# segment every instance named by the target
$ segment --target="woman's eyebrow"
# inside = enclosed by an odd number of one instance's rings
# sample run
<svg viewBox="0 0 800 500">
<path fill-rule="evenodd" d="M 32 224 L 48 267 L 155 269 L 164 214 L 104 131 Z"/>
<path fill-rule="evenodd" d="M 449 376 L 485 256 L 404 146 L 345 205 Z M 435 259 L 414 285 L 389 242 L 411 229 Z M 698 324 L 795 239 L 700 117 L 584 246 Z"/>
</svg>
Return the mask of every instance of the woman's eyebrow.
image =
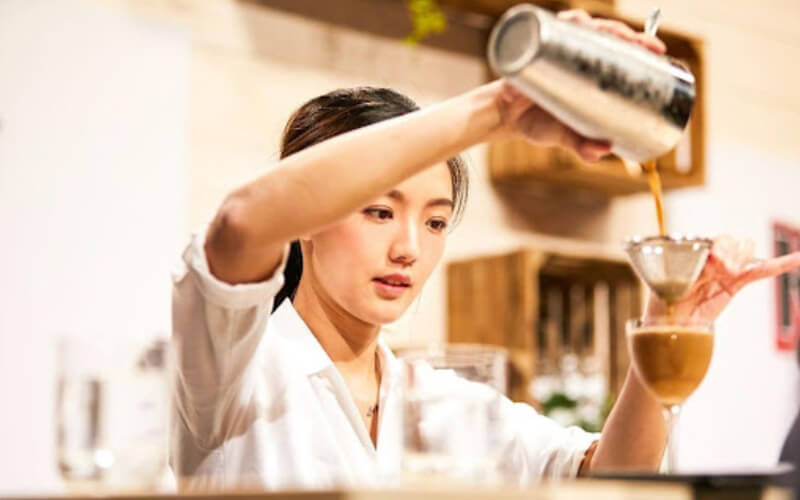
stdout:
<svg viewBox="0 0 800 500">
<path fill-rule="evenodd" d="M 448 207 L 452 209 L 454 208 L 454 204 L 452 200 L 448 198 L 438 198 L 430 200 L 426 203 L 426 207 L 440 206 L 444 206 Z"/>
<path fill-rule="evenodd" d="M 428 201 L 425 206 L 427 207 L 438 206 L 443 206 L 450 207 L 452 210 L 454 207 L 454 202 L 449 198 L 436 198 Z M 405 200 L 405 195 L 401 191 L 397 190 L 391 190 L 386 196 L 390 198 L 401 202 Z"/>
<path fill-rule="evenodd" d="M 398 201 L 402 201 L 406 198 L 405 197 L 402 192 L 399 191 L 395 189 L 395 190 L 390 191 L 386 196 L 390 198 L 394 199 Z"/>
</svg>

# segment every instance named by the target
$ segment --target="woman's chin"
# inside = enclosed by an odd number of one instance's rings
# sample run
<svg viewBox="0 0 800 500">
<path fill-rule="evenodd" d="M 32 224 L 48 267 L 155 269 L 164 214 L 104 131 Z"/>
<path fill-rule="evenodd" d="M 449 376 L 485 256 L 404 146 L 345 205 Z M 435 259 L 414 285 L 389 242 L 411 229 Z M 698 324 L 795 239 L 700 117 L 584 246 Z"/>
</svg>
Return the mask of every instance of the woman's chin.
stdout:
<svg viewBox="0 0 800 500">
<path fill-rule="evenodd" d="M 408 304 L 401 300 L 388 302 L 382 300 L 380 303 L 372 304 L 368 312 L 364 316 L 368 317 L 367 322 L 378 325 L 383 325 L 395 322 L 403 315 L 408 308 Z"/>
</svg>

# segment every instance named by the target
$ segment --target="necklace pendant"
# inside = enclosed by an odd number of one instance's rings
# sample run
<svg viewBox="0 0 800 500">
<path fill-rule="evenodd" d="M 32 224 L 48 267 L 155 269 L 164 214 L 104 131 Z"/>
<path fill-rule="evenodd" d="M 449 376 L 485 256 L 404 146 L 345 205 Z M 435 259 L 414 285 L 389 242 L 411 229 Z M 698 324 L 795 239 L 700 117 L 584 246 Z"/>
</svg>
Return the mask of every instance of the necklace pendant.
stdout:
<svg viewBox="0 0 800 500">
<path fill-rule="evenodd" d="M 375 405 L 369 408 L 368 409 L 366 413 L 366 417 L 370 418 L 377 412 L 378 408 L 378 404 L 375 404 Z"/>
</svg>

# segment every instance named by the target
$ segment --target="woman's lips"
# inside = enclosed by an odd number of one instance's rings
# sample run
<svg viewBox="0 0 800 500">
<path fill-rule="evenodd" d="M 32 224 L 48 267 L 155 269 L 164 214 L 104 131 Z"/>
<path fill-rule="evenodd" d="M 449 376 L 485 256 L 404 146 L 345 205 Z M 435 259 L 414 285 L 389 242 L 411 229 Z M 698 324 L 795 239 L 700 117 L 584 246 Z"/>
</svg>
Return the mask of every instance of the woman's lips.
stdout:
<svg viewBox="0 0 800 500">
<path fill-rule="evenodd" d="M 400 297 L 409 289 L 411 285 L 408 277 L 396 275 L 392 275 L 372 279 L 378 295 L 384 298 L 395 299 Z"/>
</svg>

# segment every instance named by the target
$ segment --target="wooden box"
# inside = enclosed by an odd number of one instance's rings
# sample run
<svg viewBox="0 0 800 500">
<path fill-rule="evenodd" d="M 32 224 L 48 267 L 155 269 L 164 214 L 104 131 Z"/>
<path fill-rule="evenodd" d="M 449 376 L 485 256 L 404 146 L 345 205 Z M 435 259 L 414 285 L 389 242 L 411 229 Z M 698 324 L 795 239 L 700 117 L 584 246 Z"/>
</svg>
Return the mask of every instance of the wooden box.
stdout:
<svg viewBox="0 0 800 500">
<path fill-rule="evenodd" d="M 512 400 L 534 402 L 529 390 L 530 383 L 541 369 L 558 365 L 560 357 L 568 351 L 582 358 L 593 356 L 608 383 L 608 391 L 612 396 L 617 393 L 629 365 L 625 337 L 625 322 L 641 312 L 641 288 L 638 280 L 626 262 L 587 256 L 524 249 L 506 254 L 482 257 L 450 263 L 447 270 L 447 326 L 449 342 L 480 343 L 505 347 L 509 352 L 509 394 Z"/>
</svg>

